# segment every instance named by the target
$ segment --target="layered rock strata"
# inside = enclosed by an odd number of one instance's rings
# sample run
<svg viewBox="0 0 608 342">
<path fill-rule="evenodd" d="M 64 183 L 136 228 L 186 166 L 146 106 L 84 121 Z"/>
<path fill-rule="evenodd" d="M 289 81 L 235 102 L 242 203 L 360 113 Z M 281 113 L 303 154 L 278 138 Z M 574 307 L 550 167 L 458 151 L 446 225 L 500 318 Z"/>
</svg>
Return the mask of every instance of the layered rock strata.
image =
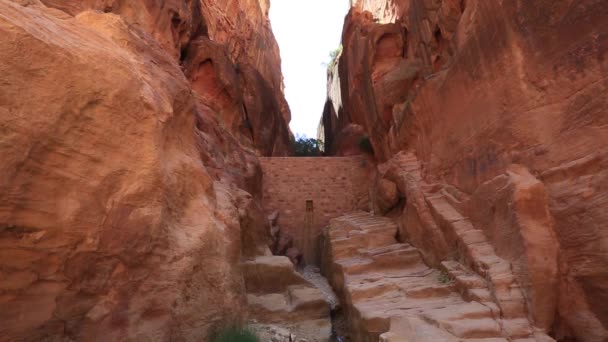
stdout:
<svg viewBox="0 0 608 342">
<path fill-rule="evenodd" d="M 366 0 L 355 1 L 346 19 L 342 40 L 343 52 L 330 76 L 329 103 L 323 120 L 326 139 L 332 141 L 336 155 L 343 147 L 350 150 L 347 133 L 354 125 L 362 128 L 370 140 L 379 163 L 389 162 L 379 168 L 380 179 L 385 178 L 400 186 L 398 202 L 377 206 L 402 222 L 400 238 L 420 248 L 428 262 L 435 265 L 455 257 L 455 237 L 444 231 L 448 221 L 428 203 L 448 201 L 460 217 L 466 217 L 500 258 L 511 263 L 514 276 L 524 298 L 534 325 L 563 340 L 602 341 L 608 338 L 608 317 L 602 303 L 608 301 L 608 280 L 606 251 L 608 198 L 605 194 L 608 187 L 608 118 L 605 114 L 608 102 L 601 94 L 608 90 L 607 75 L 608 28 L 602 24 L 608 19 L 608 5 L 600 1 L 546 1 Z M 406 176 L 407 170 L 385 171 L 400 151 L 411 151 L 419 161 L 420 177 Z"/>
<path fill-rule="evenodd" d="M 287 125 L 290 120 L 290 111 L 283 94 L 283 84 L 279 51 L 268 18 L 269 2 L 264 0 L 230 1 L 193 0 L 149 1 L 138 0 L 134 1 L 114 0 L 103 1 L 41 0 L 45 5 L 62 10 L 73 16 L 90 10 L 119 15 L 126 22 L 146 32 L 181 64 L 197 95 L 216 112 L 221 123 L 236 137 L 246 144 L 251 144 L 264 155 L 288 155 L 290 147 L 290 133 Z M 26 0 L 25 4 L 37 2 Z"/>
<path fill-rule="evenodd" d="M 267 20 L 268 2 L 136 1 L 0 0 L 0 238 L 0 340 L 166 340 L 203 341 L 220 328 L 245 322 L 248 298 L 240 261 L 266 254 L 269 228 L 260 204 L 261 170 L 256 156 L 288 153 L 287 109 L 283 100 L 277 50 Z M 216 24 L 232 22 L 226 15 L 239 13 L 239 27 Z"/>
</svg>

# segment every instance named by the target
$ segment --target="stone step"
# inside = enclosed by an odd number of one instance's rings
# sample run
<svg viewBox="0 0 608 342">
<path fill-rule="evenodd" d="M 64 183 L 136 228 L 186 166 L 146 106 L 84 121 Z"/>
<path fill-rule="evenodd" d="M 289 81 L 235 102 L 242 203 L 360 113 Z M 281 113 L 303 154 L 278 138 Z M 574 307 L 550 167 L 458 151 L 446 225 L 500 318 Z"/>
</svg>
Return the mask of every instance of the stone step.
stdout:
<svg viewBox="0 0 608 342">
<path fill-rule="evenodd" d="M 331 334 L 330 305 L 322 292 L 297 272 L 287 257 L 277 256 L 261 256 L 242 262 L 247 298 L 249 319 L 260 324 L 275 324 L 283 326 L 297 326 L 298 331 L 308 331 L 307 336 L 315 336 L 315 341 L 329 341 Z"/>
<path fill-rule="evenodd" d="M 292 322 L 323 319 L 328 319 L 330 312 L 330 308 L 321 291 L 313 287 L 297 285 L 299 286 L 290 286 L 285 293 L 255 294 L 247 294 L 248 304 L 251 316 L 255 317 L 257 321 L 269 323 L 289 321 Z"/>
<path fill-rule="evenodd" d="M 284 293 L 290 285 L 309 285 L 308 281 L 295 271 L 292 263 L 286 256 L 260 256 L 254 259 L 244 261 L 242 264 L 246 288 L 246 292 L 254 294 L 275 293 Z"/>
<path fill-rule="evenodd" d="M 392 230 L 370 230 L 362 232 L 353 232 L 341 234 L 337 234 L 333 237 L 333 241 L 337 244 L 342 243 L 346 245 L 352 244 L 360 248 L 374 248 L 392 244 L 397 242 L 395 235 Z"/>
<path fill-rule="evenodd" d="M 398 243 L 394 236 L 397 226 L 388 219 L 372 217 L 368 214 L 356 213 L 332 220 L 325 234 L 326 255 L 330 255 L 333 273 L 329 275 L 330 282 L 340 296 L 347 315 L 352 341 L 464 341 L 506 341 L 517 338 L 538 338 L 530 328 L 529 321 L 520 314 L 525 311 L 524 301 L 512 275 L 510 264 L 497 257 L 481 231 L 477 230 L 448 203 L 442 200 L 440 190 L 437 196 L 428 202 L 436 205 L 436 212 L 444 216 L 444 221 L 454 226 L 452 236 L 460 242 L 467 254 L 465 258 L 472 268 L 455 261 L 444 261 L 438 271 L 425 265 L 417 249 L 406 243 Z"/>
<path fill-rule="evenodd" d="M 402 317 L 393 317 L 390 323 L 391 331 L 381 334 L 380 338 L 380 342 L 399 342 L 422 341 L 445 342 L 456 342 L 460 340 L 456 337 L 444 330 L 419 317 L 411 316 L 406 316 Z M 507 342 L 506 338 L 503 342 Z"/>
<path fill-rule="evenodd" d="M 465 277 L 454 274 L 454 278 L 459 284 L 464 297 L 469 300 L 493 301 L 506 319 L 523 319 L 527 322 L 527 312 L 525 300 L 522 292 L 516 280 L 509 262 L 499 257 L 481 230 L 475 229 L 468 219 L 464 217 L 445 199 L 444 195 L 440 194 L 426 199 L 434 216 L 440 223 L 445 234 L 455 240 L 467 265 L 481 277 L 476 278 L 471 272 Z M 479 290 L 481 281 L 485 281 L 490 291 Z M 472 291 L 465 291 L 467 287 Z"/>
<path fill-rule="evenodd" d="M 358 256 L 341 261 L 339 263 L 345 273 L 350 275 L 381 270 L 396 269 L 400 269 L 414 265 L 421 264 L 422 260 L 415 249 L 408 248 L 404 248 L 399 250 L 395 250 L 379 254 L 374 254 L 370 255 L 369 251 L 362 253 Z"/>
</svg>

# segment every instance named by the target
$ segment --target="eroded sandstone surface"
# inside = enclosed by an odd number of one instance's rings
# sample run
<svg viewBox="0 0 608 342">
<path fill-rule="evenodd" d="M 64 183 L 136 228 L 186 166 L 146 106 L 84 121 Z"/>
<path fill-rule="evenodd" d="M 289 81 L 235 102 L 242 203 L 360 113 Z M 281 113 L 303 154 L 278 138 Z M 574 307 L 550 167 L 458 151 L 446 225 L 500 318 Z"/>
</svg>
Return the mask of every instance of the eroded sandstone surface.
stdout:
<svg viewBox="0 0 608 342">
<path fill-rule="evenodd" d="M 117 14 L 126 22 L 143 30 L 148 34 L 170 54 L 180 60 L 186 75 L 192 84 L 192 89 L 216 112 L 222 123 L 236 138 L 252 143 L 265 155 L 286 155 L 289 151 L 289 130 L 287 126 L 290 119 L 290 111 L 283 95 L 283 84 L 278 46 L 274 38 L 268 19 L 269 4 L 267 0 L 228 1 L 196 0 L 145 1 L 141 0 L 130 1 L 118 0 L 99 1 L 95 0 L 41 0 L 46 6 L 59 9 L 73 15 L 89 10 Z M 19 0 L 24 3 L 35 3 L 31 0 Z"/>
<path fill-rule="evenodd" d="M 140 1 L 0 0 L 0 201 L 0 340 L 203 341 L 216 329 L 241 324 L 247 317 L 247 289 L 241 262 L 268 254 L 269 228 L 261 206 L 261 171 L 257 155 L 283 155 L 289 153 L 289 112 L 283 97 L 278 50 L 267 19 L 268 1 Z"/>
<path fill-rule="evenodd" d="M 438 268 L 444 261 L 457 260 L 487 280 L 495 279 L 482 258 L 487 251 L 501 259 L 511 271 L 510 281 L 531 324 L 559 340 L 604 341 L 608 338 L 608 317 L 605 304 L 608 300 L 608 231 L 606 227 L 608 208 L 608 101 L 604 95 L 608 90 L 608 3 L 601 1 L 362 0 L 354 2 L 345 22 L 342 40 L 343 51 L 334 68 L 329 71 L 328 101 L 322 121 L 323 134 L 337 156 L 352 150 L 351 133 L 356 126 L 369 138 L 379 164 L 376 182 L 376 213 L 389 215 L 399 223 L 399 240 L 417 247 L 428 264 Z M 479 239 L 483 252 L 479 255 L 463 249 L 461 240 Z"/>
<path fill-rule="evenodd" d="M 325 247 L 327 255 L 324 270 L 329 276 L 334 288 L 339 289 L 348 319 L 350 336 L 353 341 L 461 341 L 554 341 L 549 337 L 534 328 L 527 319 L 522 295 L 516 285 L 507 263 L 495 255 L 474 229 L 456 231 L 462 237 L 461 248 L 472 254 L 470 259 L 466 260 L 475 270 L 485 269 L 480 273 L 473 271 L 456 261 L 444 261 L 438 269 L 429 268 L 424 262 L 419 251 L 407 243 L 396 241 L 397 224 L 388 218 L 375 216 L 365 212 L 357 212 L 333 219 L 325 234 Z"/>
<path fill-rule="evenodd" d="M 608 5 L 605 1 L 391 0 L 354 0 L 344 26 L 341 54 L 329 72 L 328 97 L 320 127 L 330 154 L 352 156 L 348 167 L 336 167 L 334 158 L 274 163 L 265 180 L 276 180 L 282 191 L 263 193 L 261 156 L 284 156 L 290 154 L 289 109 L 284 98 L 278 49 L 268 21 L 268 0 L 0 0 L 0 340 L 50 341 L 205 341 L 219 329 L 252 321 L 284 339 L 293 339 L 285 326 L 311 341 L 326 341 L 331 331 L 327 296 L 292 266 L 319 262 L 341 300 L 351 338 L 355 341 L 605 341 L 608 337 L 608 230 L 608 103 L 604 95 L 608 89 Z M 266 215 L 279 209 L 293 241 L 284 243 Z M 318 176 L 315 187 L 302 180 Z M 319 245 L 317 234 L 329 222 Z M 343 214 L 356 208 L 373 211 Z"/>
<path fill-rule="evenodd" d="M 244 269 L 249 310 L 251 319 L 258 323 L 273 324 L 290 329 L 298 338 L 313 342 L 329 342 L 331 335 L 330 304 L 320 289 L 316 287 L 308 280 L 299 273 L 295 272 L 291 261 L 286 256 L 261 256 L 244 263 Z"/>
</svg>

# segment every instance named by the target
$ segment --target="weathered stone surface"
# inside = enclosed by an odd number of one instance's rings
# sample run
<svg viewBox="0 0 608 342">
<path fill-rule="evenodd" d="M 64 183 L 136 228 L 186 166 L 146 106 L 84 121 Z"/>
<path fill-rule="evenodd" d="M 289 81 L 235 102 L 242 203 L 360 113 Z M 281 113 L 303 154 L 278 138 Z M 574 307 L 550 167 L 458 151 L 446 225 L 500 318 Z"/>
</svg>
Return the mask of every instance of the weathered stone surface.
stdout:
<svg viewBox="0 0 608 342">
<path fill-rule="evenodd" d="M 201 4 L 203 16 L 205 20 L 206 27 L 209 38 L 228 47 L 229 54 L 234 61 L 240 65 L 248 65 L 258 71 L 262 78 L 268 83 L 268 87 L 274 91 L 276 96 L 273 100 L 278 101 L 278 106 L 284 122 L 289 122 L 291 117 L 287 103 L 282 95 L 283 85 L 282 76 L 280 72 L 280 59 L 278 46 L 271 29 L 268 14 L 269 16 L 270 0 L 239 0 L 215 1 L 203 0 Z"/>
<path fill-rule="evenodd" d="M 331 326 L 328 326 L 326 321 L 322 320 L 318 320 L 316 321 L 310 321 L 303 323 L 290 324 L 286 325 L 282 323 L 280 324 L 269 323 L 265 324 L 257 323 L 247 325 L 256 333 L 260 341 L 279 342 L 328 342 L 329 340 L 328 336 L 331 336 Z"/>
<path fill-rule="evenodd" d="M 78 339 L 104 335 L 107 339 L 170 338 L 200 339 L 215 322 L 238 319 L 245 299 L 241 294 L 243 285 L 237 267 L 240 254 L 240 229 L 238 213 L 226 186 L 215 182 L 198 158 L 193 111 L 188 82 L 172 59 L 139 31 L 132 30 L 117 16 L 86 11 L 73 18 L 59 18 L 40 7 L 23 7 L 11 2 L 1 1 L 0 59 L 3 78 L 1 108 L 2 144 L 0 242 L 2 249 L 2 336 L 11 339 L 68 335 Z M 200 265 L 201 259 L 215 264 L 213 273 Z"/>
<path fill-rule="evenodd" d="M 283 94 L 283 85 L 279 52 L 268 18 L 269 2 L 260 0 L 235 1 L 191 0 L 150 1 L 98 0 L 41 0 L 48 6 L 62 10 L 71 15 L 76 15 L 86 9 L 118 14 L 127 22 L 152 35 L 165 50 L 183 63 L 187 76 L 193 84 L 193 88 L 216 113 L 223 125 L 240 141 L 253 146 L 263 155 L 288 155 L 291 149 L 289 128 L 290 112 Z"/>
<path fill-rule="evenodd" d="M 557 306 L 557 286 L 559 246 L 554 229 L 554 222 L 549 210 L 548 196 L 543 183 L 530 174 L 526 168 L 520 165 L 512 165 L 505 174 L 480 186 L 473 196 L 471 207 L 471 216 L 475 225 L 482 229 L 495 248 L 497 254 L 513 264 L 514 272 L 519 282 L 526 288 L 528 304 L 537 326 L 548 329 L 552 326 Z"/>
<path fill-rule="evenodd" d="M 248 303 L 249 319 L 258 323 L 281 325 L 285 327 L 295 328 L 300 331 L 299 336 L 303 336 L 313 341 L 328 342 L 331 334 L 330 307 L 322 292 L 301 275 L 295 271 L 293 264 L 289 259 L 283 256 L 264 256 L 248 260 L 243 264 Z"/>
<path fill-rule="evenodd" d="M 165 49 L 176 58 L 180 56 L 180 51 L 187 46 L 192 36 L 198 34 L 202 28 L 199 1 L 184 0 L 152 1 L 134 0 L 136 1 L 112 0 L 39 0 L 47 6 L 59 9 L 73 16 L 87 10 L 94 10 L 106 13 L 114 13 L 120 15 L 126 22 L 134 24 L 150 34 Z M 37 1 L 24 0 L 32 4 Z"/>
<path fill-rule="evenodd" d="M 327 260 L 324 270 L 333 286 L 338 290 L 346 310 L 353 341 L 413 341 L 476 341 L 483 338 L 504 341 L 527 337 L 531 341 L 552 341 L 549 337 L 541 333 L 536 334 L 526 316 L 525 309 L 509 305 L 516 299 L 514 293 L 505 294 L 504 291 L 514 291 L 512 283 L 500 282 L 487 275 L 480 276 L 474 268 L 470 269 L 455 261 L 442 263 L 440 272 L 425 265 L 417 249 L 406 243 L 399 243 L 394 237 L 398 226 L 389 219 L 361 212 L 348 214 L 332 220 L 330 226 L 324 233 Z M 503 279 L 509 275 L 509 270 L 500 269 Z"/>
<path fill-rule="evenodd" d="M 381 178 L 377 183 L 375 188 L 376 194 L 375 200 L 377 205 L 381 212 L 383 214 L 395 207 L 398 203 L 400 198 L 400 194 L 398 190 L 397 185 L 393 182 L 385 178 Z"/>
<path fill-rule="evenodd" d="M 606 229 L 608 201 L 608 143 L 607 98 L 598 95 L 608 91 L 607 75 L 608 27 L 602 24 L 608 19 L 608 4 L 601 1 L 492 1 L 356 0 L 345 22 L 342 42 L 343 50 L 337 68 L 330 76 L 329 106 L 338 117 L 330 128 L 325 128 L 325 134 L 336 138 L 343 129 L 353 124 L 361 126 L 370 138 L 379 162 L 391 160 L 400 150 L 412 151 L 420 159 L 421 175 L 408 186 L 407 202 L 402 219 L 402 237 L 421 249 L 430 263 L 456 257 L 435 238 L 443 239 L 450 249 L 459 239 L 450 231 L 483 231 L 496 255 L 512 263 L 514 277 L 523 290 L 526 304 L 537 326 L 558 338 L 600 341 L 608 339 L 608 318 L 604 303 L 608 292 Z M 423 178 L 427 183 L 421 192 L 436 193 L 440 201 L 423 195 L 434 216 L 426 215 L 426 205 L 416 195 L 416 186 Z M 494 261 L 486 255 L 487 250 L 479 249 L 470 256 L 489 265 Z M 451 206 L 453 210 L 433 209 L 433 202 Z M 471 220 L 452 221 L 455 213 Z M 480 234 L 475 232 L 462 238 L 475 240 Z M 544 279 L 534 275 L 540 272 L 548 274 Z M 539 292 L 535 287 L 548 287 L 547 291 Z"/>
<path fill-rule="evenodd" d="M 232 121 L 240 121 L 239 132 L 244 136 L 250 138 L 256 148 L 265 156 L 288 155 L 291 150 L 289 124 L 291 114 L 283 93 L 283 78 L 281 72 L 281 63 L 278 46 L 272 32 L 268 15 L 270 4 L 269 0 L 236 0 L 220 1 L 204 0 L 200 2 L 206 36 L 211 40 L 223 45 L 230 60 L 234 63 L 239 79 L 238 87 L 242 92 L 241 97 L 232 100 L 236 102 L 242 101 L 240 116 L 232 117 Z"/>
<path fill-rule="evenodd" d="M 294 247 L 290 247 L 292 248 L 288 248 L 285 254 L 290 260 L 294 266 L 295 267 L 300 267 L 304 265 L 303 255 L 302 255 L 301 251 Z"/>
<path fill-rule="evenodd" d="M 204 340 L 214 328 L 242 323 L 246 316 L 246 293 L 240 258 L 268 254 L 269 227 L 261 206 L 261 168 L 255 154 L 284 153 L 287 149 L 279 136 L 254 141 L 223 123 L 236 121 L 229 110 L 240 94 L 224 102 L 213 79 L 193 81 L 179 65 L 195 37 L 204 43 L 204 49 L 223 69 L 213 70 L 223 78 L 235 69 L 233 56 L 205 36 L 196 1 L 44 1 L 51 9 L 34 0 L 14 1 L 0 0 L 0 219 L 0 340 Z M 264 85 L 270 81 L 258 76 L 264 57 L 238 77 L 261 80 L 256 85 L 245 87 L 251 96 L 261 94 L 260 84 L 272 90 L 264 94 L 280 104 L 281 88 Z M 277 118 L 267 129 L 286 129 L 285 114 L 280 112 L 267 114 Z M 261 26 L 252 27 L 270 40 L 269 26 L 257 19 Z M 272 77 L 280 77 L 275 68 Z"/>
<path fill-rule="evenodd" d="M 270 250 L 274 255 L 283 256 L 287 256 L 294 266 L 294 267 L 299 268 L 303 265 L 303 256 L 299 249 L 293 246 L 294 244 L 294 239 L 292 235 L 285 230 L 278 226 L 279 211 L 275 210 L 267 216 L 268 221 L 270 225 L 270 233 L 271 237 Z"/>
<path fill-rule="evenodd" d="M 461 278 L 462 267 L 449 261 L 441 264 L 459 284 L 469 289 L 460 290 L 466 300 L 486 300 L 493 298 L 497 308 L 508 322 L 503 324 L 503 329 L 517 331 L 522 330 L 518 323 L 529 319 L 534 326 L 548 331 L 553 324 L 556 312 L 557 298 L 558 245 L 547 203 L 547 197 L 542 184 L 520 165 L 511 166 L 507 175 L 503 175 L 481 186 L 471 199 L 464 200 L 463 194 L 452 195 L 451 188 L 428 184 L 421 176 L 421 166 L 413 155 L 401 153 L 380 169 L 386 171 L 385 177 L 395 180 L 399 189 L 409 194 L 408 201 L 415 195 L 416 205 L 406 206 L 400 218 L 400 238 L 407 241 L 413 241 L 420 249 L 426 261 L 434 265 L 440 260 L 454 259 L 463 262 L 478 275 L 488 280 L 490 291 L 480 288 L 477 279 L 469 277 Z M 471 220 L 461 214 L 462 208 L 470 208 Z"/>
</svg>

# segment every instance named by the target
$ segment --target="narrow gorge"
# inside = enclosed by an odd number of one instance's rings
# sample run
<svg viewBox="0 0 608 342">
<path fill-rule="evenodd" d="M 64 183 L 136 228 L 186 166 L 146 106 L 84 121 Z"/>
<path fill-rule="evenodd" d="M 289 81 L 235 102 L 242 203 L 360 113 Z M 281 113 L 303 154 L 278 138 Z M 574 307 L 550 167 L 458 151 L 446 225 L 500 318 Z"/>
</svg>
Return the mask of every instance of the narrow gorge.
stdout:
<svg viewBox="0 0 608 342">
<path fill-rule="evenodd" d="M 359 342 L 462 341 L 487 342 L 608 342 L 608 1 L 602 0 L 352 0 L 345 18 L 341 46 L 327 70 L 327 101 L 317 114 L 324 156 L 295 157 L 290 107 L 285 97 L 280 54 L 269 17 L 270 0 L 0 0 L 0 341 L 63 341 Z"/>
</svg>

